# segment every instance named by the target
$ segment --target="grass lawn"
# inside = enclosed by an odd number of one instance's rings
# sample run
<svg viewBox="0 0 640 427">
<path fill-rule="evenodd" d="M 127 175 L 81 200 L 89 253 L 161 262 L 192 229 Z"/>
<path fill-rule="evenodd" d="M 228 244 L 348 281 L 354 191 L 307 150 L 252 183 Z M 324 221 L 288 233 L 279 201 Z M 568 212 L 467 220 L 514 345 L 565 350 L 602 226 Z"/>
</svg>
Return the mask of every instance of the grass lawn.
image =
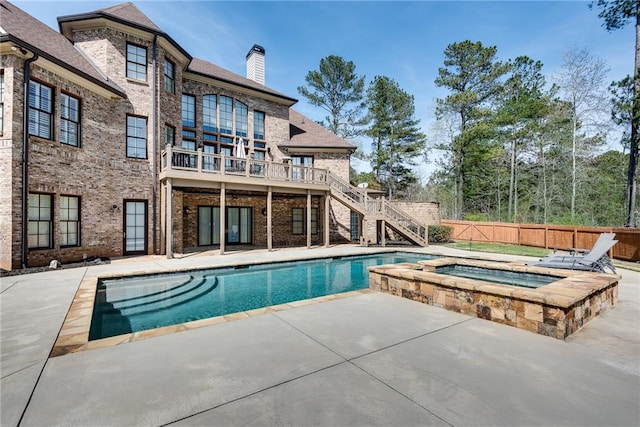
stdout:
<svg viewBox="0 0 640 427">
<path fill-rule="evenodd" d="M 509 244 L 476 242 L 462 241 L 447 244 L 446 246 L 462 250 L 476 251 L 480 252 L 497 253 L 537 257 L 542 257 L 547 255 L 551 252 L 549 249 Z"/>
</svg>

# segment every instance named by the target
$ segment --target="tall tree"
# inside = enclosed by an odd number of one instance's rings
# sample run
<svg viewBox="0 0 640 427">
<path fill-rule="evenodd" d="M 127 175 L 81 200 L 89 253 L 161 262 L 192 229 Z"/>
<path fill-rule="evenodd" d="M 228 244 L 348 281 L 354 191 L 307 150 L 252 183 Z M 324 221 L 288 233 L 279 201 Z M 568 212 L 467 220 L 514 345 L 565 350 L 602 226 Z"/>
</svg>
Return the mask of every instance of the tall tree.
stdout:
<svg viewBox="0 0 640 427">
<path fill-rule="evenodd" d="M 629 22 L 635 21 L 635 56 L 633 76 L 628 76 L 618 83 L 622 86 L 632 81 L 633 92 L 631 105 L 630 124 L 631 128 L 629 144 L 629 158 L 626 191 L 625 195 L 627 212 L 625 224 L 628 228 L 634 226 L 636 221 L 635 214 L 635 208 L 637 192 L 637 176 L 640 139 L 639 131 L 640 119 L 640 0 L 598 0 L 590 3 L 590 9 L 595 5 L 600 9 L 599 17 L 604 19 L 604 25 L 608 32 L 622 28 Z"/>
<path fill-rule="evenodd" d="M 467 156 L 475 149 L 482 151 L 481 143 L 485 140 L 490 129 L 487 125 L 493 102 L 502 89 L 502 77 L 510 70 L 510 65 L 496 60 L 497 47 L 484 47 L 481 42 L 466 41 L 450 44 L 445 50 L 444 67 L 439 68 L 435 84 L 440 87 L 448 88 L 452 93 L 444 99 L 437 99 L 436 116 L 438 120 L 449 114 L 455 114 L 459 125 L 458 134 L 453 138 L 451 150 L 456 189 L 456 218 L 461 218 L 465 211 L 464 200 L 464 193 L 469 190 L 468 173 L 474 167 L 482 164 L 468 165 L 469 160 L 480 160 L 481 156 Z"/>
<path fill-rule="evenodd" d="M 366 130 L 366 134 L 373 139 L 371 162 L 377 180 L 385 186 L 390 197 L 394 197 L 416 182 L 415 174 L 410 167 L 416 164 L 416 158 L 420 156 L 425 147 L 426 137 L 419 129 L 419 120 L 414 118 L 415 111 L 414 97 L 401 89 L 397 82 L 385 76 L 376 76 L 370 85 L 367 94 L 368 116 L 370 127 Z"/>
<path fill-rule="evenodd" d="M 540 119 L 547 114 L 549 105 L 549 98 L 543 93 L 546 82 L 542 72 L 542 63 L 531 59 L 525 56 L 519 56 L 512 63 L 512 72 L 506 83 L 502 104 L 496 117 L 497 124 L 501 127 L 502 133 L 508 143 L 509 167 L 508 221 L 515 221 L 517 217 L 518 195 L 518 162 L 519 152 L 524 145 L 532 141 Z"/>
<path fill-rule="evenodd" d="M 581 178 L 578 174 L 581 160 L 587 159 L 594 151 L 595 145 L 603 142 L 604 138 L 602 129 L 606 128 L 606 119 L 608 107 L 608 100 L 606 94 L 605 80 L 608 69 L 602 60 L 592 55 L 585 49 L 572 49 L 566 53 L 558 81 L 559 87 L 564 100 L 571 106 L 572 134 L 571 195 L 571 203 L 570 214 L 573 222 L 576 211 L 576 202 L 579 182 Z"/>
<path fill-rule="evenodd" d="M 361 134 L 362 118 L 365 107 L 363 101 L 365 93 L 365 77 L 357 75 L 355 71 L 356 67 L 352 61 L 346 61 L 340 56 L 331 55 L 320 60 L 319 70 L 308 72 L 305 78 L 308 87 L 302 86 L 297 88 L 298 92 L 307 98 L 311 104 L 320 107 L 329 113 L 322 125 L 337 135 L 343 138 L 348 138 Z"/>
</svg>

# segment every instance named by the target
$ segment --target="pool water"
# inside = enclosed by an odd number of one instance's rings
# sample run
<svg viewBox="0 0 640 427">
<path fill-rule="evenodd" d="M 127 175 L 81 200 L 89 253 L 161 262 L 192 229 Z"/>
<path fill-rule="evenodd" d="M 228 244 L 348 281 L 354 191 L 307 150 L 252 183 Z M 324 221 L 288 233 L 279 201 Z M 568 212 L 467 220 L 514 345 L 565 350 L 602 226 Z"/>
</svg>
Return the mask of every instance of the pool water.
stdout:
<svg viewBox="0 0 640 427">
<path fill-rule="evenodd" d="M 376 265 L 400 263 L 437 258 L 430 255 L 396 252 L 383 254 L 280 263 L 143 276 L 101 280 L 97 290 L 89 336 L 89 340 L 93 340 L 249 310 L 327 295 L 369 288 L 367 267 Z"/>
<path fill-rule="evenodd" d="M 537 274 L 514 271 L 495 269 L 465 265 L 454 264 L 435 268 L 435 273 L 486 281 L 497 283 L 530 288 L 537 288 L 562 279 L 563 277 L 549 275 Z"/>
</svg>

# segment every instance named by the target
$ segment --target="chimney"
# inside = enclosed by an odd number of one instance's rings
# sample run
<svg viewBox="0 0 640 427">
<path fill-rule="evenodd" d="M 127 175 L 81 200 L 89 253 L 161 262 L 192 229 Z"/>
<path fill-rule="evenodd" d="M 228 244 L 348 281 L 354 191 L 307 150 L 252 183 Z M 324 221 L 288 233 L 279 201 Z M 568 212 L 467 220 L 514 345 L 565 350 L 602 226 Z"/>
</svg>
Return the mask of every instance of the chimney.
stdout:
<svg viewBox="0 0 640 427">
<path fill-rule="evenodd" d="M 265 49 L 261 46 L 254 44 L 250 51 L 248 53 L 246 57 L 246 68 L 247 78 L 252 80 L 265 86 Z"/>
</svg>

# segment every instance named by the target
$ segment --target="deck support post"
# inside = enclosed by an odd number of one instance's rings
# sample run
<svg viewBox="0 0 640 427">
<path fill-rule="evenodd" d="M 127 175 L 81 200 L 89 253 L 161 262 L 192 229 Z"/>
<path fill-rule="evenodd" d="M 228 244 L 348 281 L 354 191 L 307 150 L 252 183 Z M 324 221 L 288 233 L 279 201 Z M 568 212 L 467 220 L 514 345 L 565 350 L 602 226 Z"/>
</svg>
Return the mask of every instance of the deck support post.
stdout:
<svg viewBox="0 0 640 427">
<path fill-rule="evenodd" d="M 306 217 L 307 241 L 307 248 L 311 248 L 311 190 L 307 190 L 307 210 L 306 208 L 307 213 Z"/>
<path fill-rule="evenodd" d="M 267 215 L 266 219 L 267 223 L 267 247 L 268 251 L 273 251 L 273 244 L 272 239 L 273 241 L 272 230 L 272 187 L 269 185 L 267 195 Z"/>
<path fill-rule="evenodd" d="M 326 192 L 325 195 L 324 219 L 324 246 L 329 248 L 330 242 L 330 192 Z"/>
<path fill-rule="evenodd" d="M 166 232 L 166 255 L 168 259 L 173 258 L 173 199 L 172 180 L 168 179 L 166 182 Z"/>
<path fill-rule="evenodd" d="M 225 250 L 226 228 L 226 190 L 225 183 L 221 183 L 220 192 L 220 255 L 224 255 Z"/>
</svg>

